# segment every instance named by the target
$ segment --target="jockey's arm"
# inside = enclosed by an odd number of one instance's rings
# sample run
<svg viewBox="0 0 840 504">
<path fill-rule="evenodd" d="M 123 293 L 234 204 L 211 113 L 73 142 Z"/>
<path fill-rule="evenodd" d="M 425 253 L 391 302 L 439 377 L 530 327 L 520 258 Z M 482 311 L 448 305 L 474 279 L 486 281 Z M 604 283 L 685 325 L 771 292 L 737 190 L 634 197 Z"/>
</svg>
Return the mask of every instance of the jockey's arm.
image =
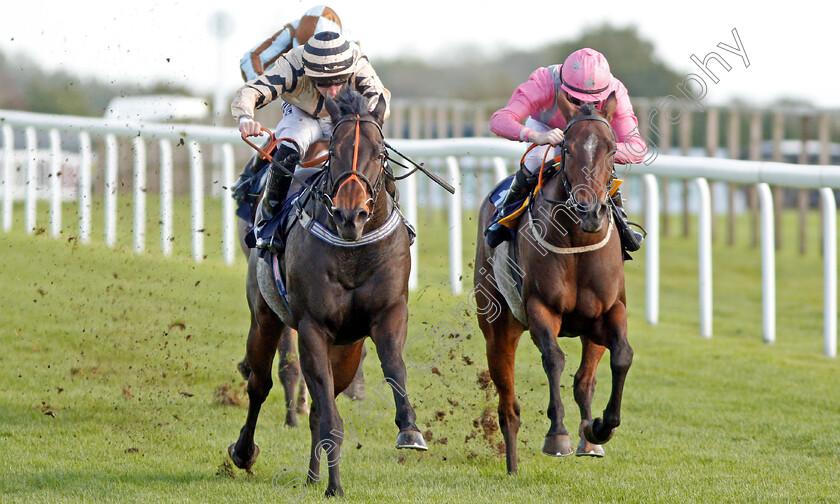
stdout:
<svg viewBox="0 0 840 504">
<path fill-rule="evenodd" d="M 548 144 L 557 145 L 562 138 L 562 130 L 552 131 L 552 135 L 542 134 L 524 126 L 521 122 L 537 111 L 544 110 L 551 108 L 554 102 L 555 93 L 553 83 L 548 72 L 545 68 L 539 68 L 532 73 L 528 81 L 521 84 L 515 89 L 507 105 L 493 114 L 490 120 L 490 130 L 495 134 L 503 138 L 539 144 Z"/>
<path fill-rule="evenodd" d="M 255 110 L 263 107 L 275 99 L 280 97 L 282 93 L 286 91 L 286 82 L 291 82 L 292 68 L 282 56 L 275 65 L 264 74 L 244 84 L 237 92 L 231 104 L 231 113 L 238 123 L 240 132 L 248 136 L 259 135 L 261 125 L 254 120 Z"/>
<path fill-rule="evenodd" d="M 617 141 L 614 162 L 621 164 L 639 163 L 644 160 L 647 149 L 646 143 L 641 136 L 638 126 L 638 122 L 625 90 L 625 94 L 620 98 L 611 122 Z"/>
<path fill-rule="evenodd" d="M 368 100 L 371 111 L 376 105 L 380 94 L 384 95 L 387 105 L 383 120 L 387 120 L 390 114 L 390 100 L 391 96 L 390 91 L 385 88 L 366 56 L 362 55 L 357 62 L 355 72 L 355 89 Z"/>
</svg>

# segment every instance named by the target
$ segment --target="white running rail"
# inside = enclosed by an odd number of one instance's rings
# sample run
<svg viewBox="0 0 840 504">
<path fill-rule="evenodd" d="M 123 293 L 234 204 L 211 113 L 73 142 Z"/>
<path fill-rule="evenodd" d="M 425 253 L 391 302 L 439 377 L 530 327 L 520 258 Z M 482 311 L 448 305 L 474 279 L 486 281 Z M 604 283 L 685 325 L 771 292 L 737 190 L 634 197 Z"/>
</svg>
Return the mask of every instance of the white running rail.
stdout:
<svg viewBox="0 0 840 504">
<path fill-rule="evenodd" d="M 773 203 L 769 185 L 819 189 L 823 211 L 824 303 L 824 354 L 832 358 L 837 354 L 837 208 L 833 189 L 840 188 L 840 167 L 659 155 L 651 165 L 630 165 L 627 173 L 641 175 L 645 191 L 646 222 L 648 235 L 645 245 L 646 269 L 646 319 L 651 324 L 658 323 L 659 301 L 659 218 L 660 206 L 658 177 L 680 178 L 692 181 L 700 197 L 698 245 L 700 335 L 705 338 L 712 337 L 712 251 L 710 226 L 712 215 L 708 180 L 756 185 L 760 201 L 761 231 L 763 337 L 769 344 L 775 340 L 775 256 L 773 236 Z M 58 131 L 78 134 L 80 139 L 79 210 L 79 242 L 86 243 L 90 238 L 91 164 L 91 136 L 104 136 L 106 143 L 106 187 L 116 189 L 116 138 L 133 138 L 135 149 L 134 250 L 141 254 L 145 243 L 145 142 L 157 140 L 160 146 L 161 216 L 160 239 L 162 254 L 171 254 L 172 224 L 172 142 L 186 142 L 190 155 L 192 235 L 192 255 L 197 262 L 204 258 L 204 184 L 203 145 L 222 145 L 222 256 L 226 263 L 234 263 L 237 240 L 235 216 L 229 190 L 234 181 L 233 147 L 243 148 L 238 131 L 232 128 L 169 124 L 129 124 L 101 119 L 0 111 L 3 145 L 2 228 L 8 232 L 12 225 L 12 187 L 13 129 L 24 130 L 28 152 L 35 151 L 35 130 L 50 131 L 51 153 L 60 152 Z M 462 293 L 462 229 L 461 200 L 462 162 L 480 157 L 493 160 L 481 165 L 490 168 L 496 181 L 509 172 L 507 165 L 516 166 L 523 152 L 523 144 L 492 138 L 461 138 L 428 140 L 390 140 L 395 148 L 413 158 L 438 161 L 458 189 L 448 205 L 450 286 L 453 293 Z M 405 216 L 414 224 L 418 220 L 417 179 L 411 176 L 400 184 Z M 116 191 L 106 191 L 105 243 L 112 247 L 116 240 Z M 35 230 L 35 184 L 26 193 L 25 211 L 27 232 Z M 418 288 L 418 238 L 411 250 L 412 268 L 408 286 Z M 51 231 L 54 236 L 60 228 L 60 203 L 53 194 L 51 201 Z M 34 168 L 27 168 L 27 175 L 32 182 Z M 60 185 L 52 183 L 52 192 Z"/>
</svg>

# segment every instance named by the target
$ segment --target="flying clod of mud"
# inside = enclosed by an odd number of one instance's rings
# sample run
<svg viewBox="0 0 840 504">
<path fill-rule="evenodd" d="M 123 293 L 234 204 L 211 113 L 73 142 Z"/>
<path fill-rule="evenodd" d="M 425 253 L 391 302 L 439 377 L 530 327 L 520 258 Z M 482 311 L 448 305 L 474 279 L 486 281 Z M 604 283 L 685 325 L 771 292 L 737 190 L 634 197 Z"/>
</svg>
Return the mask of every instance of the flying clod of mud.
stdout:
<svg viewBox="0 0 840 504">
<path fill-rule="evenodd" d="M 223 406 L 232 406 L 241 407 L 247 405 L 247 395 L 245 382 L 239 385 L 225 384 L 215 387 L 214 394 L 214 403 Z"/>
</svg>

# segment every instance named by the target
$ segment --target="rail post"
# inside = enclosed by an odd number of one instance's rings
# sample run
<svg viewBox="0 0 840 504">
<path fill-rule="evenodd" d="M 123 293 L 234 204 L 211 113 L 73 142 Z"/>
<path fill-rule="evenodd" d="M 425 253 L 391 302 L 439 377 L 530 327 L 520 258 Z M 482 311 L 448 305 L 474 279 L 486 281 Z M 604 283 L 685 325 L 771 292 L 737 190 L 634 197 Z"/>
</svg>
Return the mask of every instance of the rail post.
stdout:
<svg viewBox="0 0 840 504">
<path fill-rule="evenodd" d="M 655 175 L 645 174 L 642 178 L 645 189 L 645 222 L 647 233 L 645 241 L 646 273 L 646 319 L 649 324 L 654 325 L 658 324 L 659 304 L 659 237 L 660 233 L 659 226 L 660 201 L 658 184 Z"/>
<path fill-rule="evenodd" d="M 760 222 L 761 244 L 762 279 L 762 316 L 763 338 L 766 343 L 773 343 L 775 339 L 775 256 L 776 244 L 773 195 L 768 184 L 760 183 L 757 188 L 760 204 L 761 224 Z"/>
<path fill-rule="evenodd" d="M 712 338 L 712 232 L 711 219 L 713 218 L 711 204 L 710 191 L 708 181 L 704 178 L 696 178 L 694 181 L 698 191 L 700 205 L 698 219 L 698 259 L 700 328 L 701 338 Z"/>
</svg>

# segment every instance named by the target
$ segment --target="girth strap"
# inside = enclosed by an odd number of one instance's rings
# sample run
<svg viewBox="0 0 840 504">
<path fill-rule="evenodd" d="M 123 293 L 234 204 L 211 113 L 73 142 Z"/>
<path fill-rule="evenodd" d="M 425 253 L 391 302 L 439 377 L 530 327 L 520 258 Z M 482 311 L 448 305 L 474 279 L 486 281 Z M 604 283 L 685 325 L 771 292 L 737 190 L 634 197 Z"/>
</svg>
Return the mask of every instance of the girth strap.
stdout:
<svg viewBox="0 0 840 504">
<path fill-rule="evenodd" d="M 394 206 L 390 216 L 383 225 L 368 233 L 366 233 L 358 240 L 354 241 L 346 240 L 333 233 L 307 213 L 304 208 L 299 207 L 298 210 L 299 223 L 312 234 L 325 242 L 335 246 L 344 247 L 356 247 L 371 244 L 382 240 L 390 235 L 399 227 L 403 220 L 402 216 L 398 208 Z"/>
<path fill-rule="evenodd" d="M 565 255 L 589 252 L 597 250 L 604 247 L 610 240 L 613 227 L 613 213 L 609 211 L 609 223 L 607 232 L 604 238 L 599 242 L 591 245 L 575 247 L 568 247 L 562 248 L 548 243 L 542 235 L 537 232 L 533 219 L 532 212 L 528 212 L 528 220 L 529 227 L 537 242 L 546 249 L 557 254 L 561 254 Z"/>
</svg>

